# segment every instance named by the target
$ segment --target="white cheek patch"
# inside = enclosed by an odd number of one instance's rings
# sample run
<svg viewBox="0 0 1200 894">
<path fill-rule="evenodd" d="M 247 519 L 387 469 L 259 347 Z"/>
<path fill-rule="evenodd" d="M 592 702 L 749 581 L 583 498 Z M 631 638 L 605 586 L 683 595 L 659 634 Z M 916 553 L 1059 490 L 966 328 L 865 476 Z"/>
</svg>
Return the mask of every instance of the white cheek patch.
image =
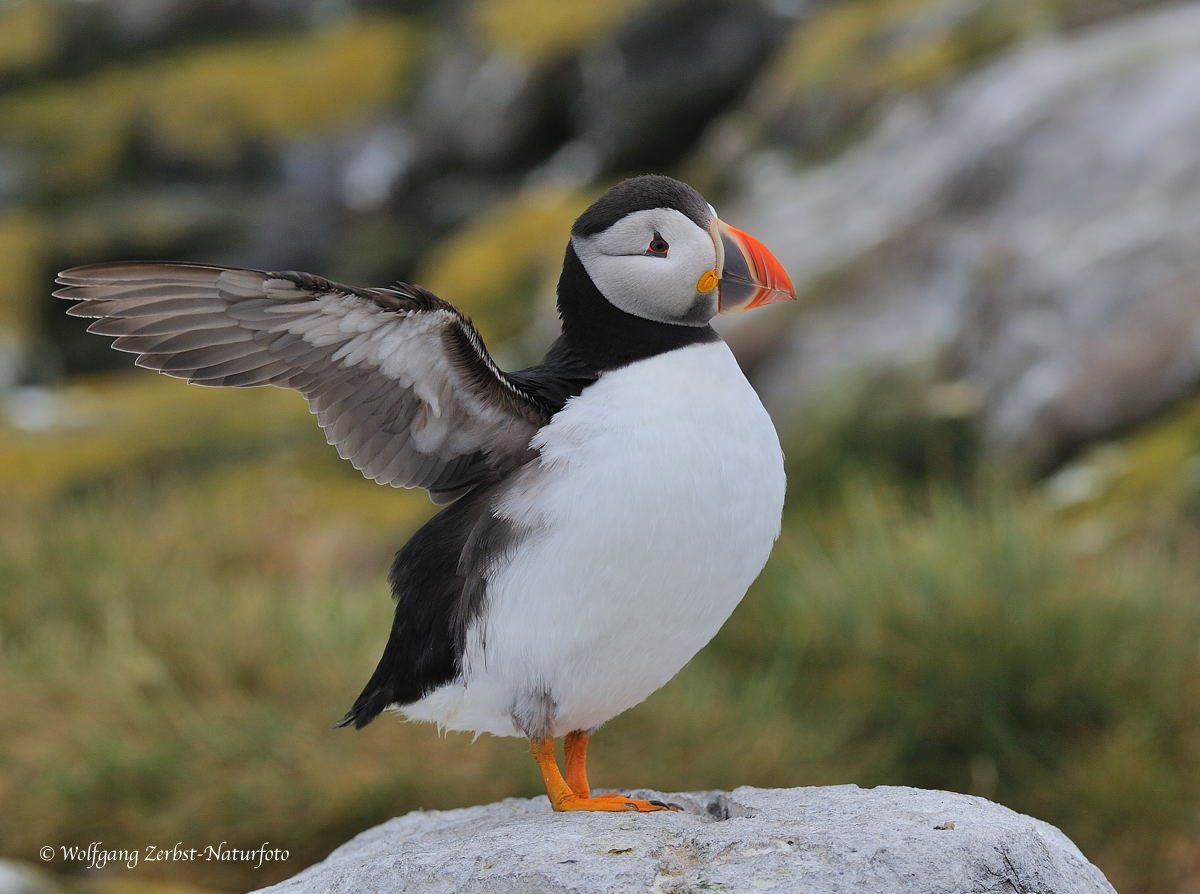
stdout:
<svg viewBox="0 0 1200 894">
<path fill-rule="evenodd" d="M 696 290 L 700 277 L 716 265 L 716 249 L 710 234 L 677 210 L 660 208 L 640 211 L 626 216 L 604 231 L 589 237 L 573 237 L 572 242 L 585 270 L 603 296 L 612 304 L 629 313 L 646 319 L 676 324 L 704 326 L 716 312 L 716 292 L 701 293 Z M 669 244 L 667 257 L 647 255 L 646 250 L 656 231 Z"/>
</svg>

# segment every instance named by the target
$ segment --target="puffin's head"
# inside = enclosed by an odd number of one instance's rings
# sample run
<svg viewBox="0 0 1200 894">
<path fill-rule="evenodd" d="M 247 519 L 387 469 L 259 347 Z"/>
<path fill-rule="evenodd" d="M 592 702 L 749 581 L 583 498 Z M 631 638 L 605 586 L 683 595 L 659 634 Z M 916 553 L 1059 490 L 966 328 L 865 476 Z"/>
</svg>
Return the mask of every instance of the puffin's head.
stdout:
<svg viewBox="0 0 1200 894">
<path fill-rule="evenodd" d="M 759 241 L 719 220 L 713 207 L 693 188 L 668 176 L 646 175 L 623 181 L 606 192 L 575 221 L 570 242 L 593 283 L 608 302 L 632 315 L 660 322 L 704 327 L 716 313 L 731 313 L 797 297 L 793 285 L 781 264 Z"/>
</svg>

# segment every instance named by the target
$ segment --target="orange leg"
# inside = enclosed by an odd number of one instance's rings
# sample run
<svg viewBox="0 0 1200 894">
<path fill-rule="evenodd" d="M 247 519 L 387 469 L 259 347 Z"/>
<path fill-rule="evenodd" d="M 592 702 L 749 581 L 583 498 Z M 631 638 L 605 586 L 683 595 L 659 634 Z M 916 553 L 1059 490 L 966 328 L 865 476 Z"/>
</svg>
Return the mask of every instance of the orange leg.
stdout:
<svg viewBox="0 0 1200 894">
<path fill-rule="evenodd" d="M 590 786 L 587 776 L 586 765 L 586 757 L 589 738 L 588 733 L 581 731 L 575 731 L 568 734 L 564 740 L 565 764 L 565 781 L 574 794 L 587 798 L 591 797 Z"/>
<path fill-rule="evenodd" d="M 630 798 L 616 794 L 594 797 L 577 794 L 563 777 L 556 760 L 554 738 L 531 740 L 531 751 L 540 768 L 552 808 L 556 811 L 646 812 L 675 809 L 665 803 Z M 578 768 L 582 776 L 583 766 L 579 740 L 574 738 L 572 751 L 577 753 L 579 759 Z M 581 734 L 583 738 L 583 748 L 586 749 L 586 734 Z"/>
</svg>

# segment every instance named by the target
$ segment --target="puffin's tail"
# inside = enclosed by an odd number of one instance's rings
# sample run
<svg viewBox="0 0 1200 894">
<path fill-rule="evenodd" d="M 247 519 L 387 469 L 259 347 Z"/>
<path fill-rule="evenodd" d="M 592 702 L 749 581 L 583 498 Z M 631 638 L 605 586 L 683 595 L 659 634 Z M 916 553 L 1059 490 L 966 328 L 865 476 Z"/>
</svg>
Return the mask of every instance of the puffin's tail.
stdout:
<svg viewBox="0 0 1200 894">
<path fill-rule="evenodd" d="M 401 646 L 395 630 L 400 627 L 400 620 L 398 616 L 393 623 L 393 629 L 382 655 L 371 677 L 349 711 L 336 724 L 337 729 L 353 725 L 357 729 L 362 729 L 389 706 L 401 700 L 397 685 L 399 664 L 401 657 Z"/>
<path fill-rule="evenodd" d="M 334 725 L 339 729 L 353 725 L 357 729 L 361 729 L 367 725 L 385 709 L 396 701 L 391 686 L 377 680 L 379 676 L 378 669 L 356 700 L 350 710 Z"/>
<path fill-rule="evenodd" d="M 456 677 L 464 635 L 455 631 L 454 616 L 463 599 L 464 579 L 457 567 L 470 526 L 460 523 L 461 514 L 479 510 L 465 498 L 446 507 L 420 529 L 395 556 L 389 577 L 396 606 L 388 641 L 370 680 L 337 726 L 363 728 L 389 706 L 411 704 Z"/>
<path fill-rule="evenodd" d="M 351 708 L 336 724 L 338 728 L 352 726 L 361 730 L 388 707 L 407 705 L 417 701 L 438 686 L 451 680 L 457 669 L 450 640 L 445 636 L 438 637 L 413 629 L 412 619 L 405 616 L 409 613 L 401 603 L 397 609 L 389 639 L 372 675 Z"/>
</svg>

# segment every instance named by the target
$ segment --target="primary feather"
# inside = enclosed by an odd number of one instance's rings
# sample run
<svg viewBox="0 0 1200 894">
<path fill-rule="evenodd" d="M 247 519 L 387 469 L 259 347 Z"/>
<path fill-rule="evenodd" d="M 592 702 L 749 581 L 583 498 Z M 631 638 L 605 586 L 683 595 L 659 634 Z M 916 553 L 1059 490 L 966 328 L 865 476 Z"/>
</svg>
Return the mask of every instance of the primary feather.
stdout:
<svg viewBox="0 0 1200 894">
<path fill-rule="evenodd" d="M 400 284 L 393 288 L 354 288 L 308 274 L 184 264 L 95 264 L 59 273 L 56 296 L 77 302 L 67 313 L 95 319 L 88 331 L 114 337 L 113 348 L 139 355 L 136 364 L 201 385 L 243 387 L 270 384 L 303 393 L 330 443 L 369 479 L 397 487 L 424 487 L 441 503 L 498 476 L 523 460 L 532 434 L 550 418 L 544 405 L 496 366 L 471 322 L 450 304 L 418 286 Z"/>
</svg>

